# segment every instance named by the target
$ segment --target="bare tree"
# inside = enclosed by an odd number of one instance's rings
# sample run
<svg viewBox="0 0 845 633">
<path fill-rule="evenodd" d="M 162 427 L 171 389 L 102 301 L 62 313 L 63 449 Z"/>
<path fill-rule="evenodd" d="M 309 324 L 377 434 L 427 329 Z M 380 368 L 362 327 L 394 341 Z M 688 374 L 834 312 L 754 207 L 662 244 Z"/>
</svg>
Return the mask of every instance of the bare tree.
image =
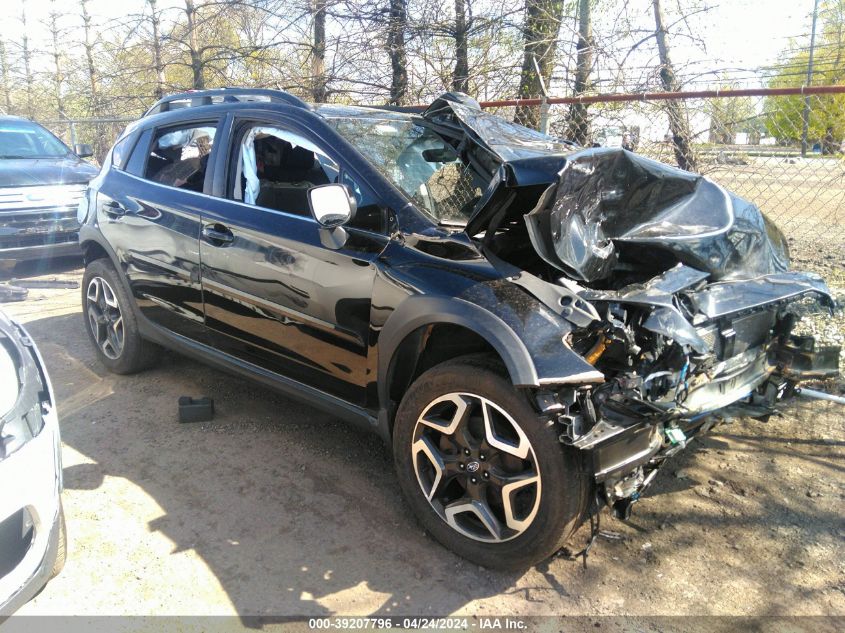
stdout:
<svg viewBox="0 0 845 633">
<path fill-rule="evenodd" d="M 84 39 L 83 44 L 87 66 L 87 74 L 90 92 L 90 110 L 92 115 L 96 115 L 100 113 L 99 82 L 98 72 L 95 63 L 95 37 L 93 31 L 91 15 L 88 11 L 87 5 L 91 0 L 81 0 L 81 13 L 83 21 Z"/>
<path fill-rule="evenodd" d="M 12 114 L 11 83 L 6 45 L 4 40 L 0 39 L 0 89 L 2 89 L 5 112 L 7 114 Z"/>
<path fill-rule="evenodd" d="M 670 131 L 673 138 L 674 152 L 678 166 L 683 170 L 696 171 L 696 158 L 691 143 L 691 136 L 685 108 L 681 101 L 667 99 L 665 107 L 669 120 Z M 658 49 L 660 64 L 660 77 L 663 89 L 668 92 L 674 92 L 679 90 L 679 85 L 676 78 L 670 56 L 667 40 L 667 30 L 664 24 L 660 0 L 652 0 L 655 23 L 655 36 Z"/>
<path fill-rule="evenodd" d="M 525 0 L 525 15 L 523 28 L 524 50 L 518 95 L 521 98 L 535 98 L 541 96 L 543 84 L 548 85 L 554 67 L 556 46 L 564 8 L 564 0 Z M 539 127 L 540 119 L 540 107 L 518 106 L 514 120 L 524 125 L 535 128 Z"/>
<path fill-rule="evenodd" d="M 328 94 L 328 83 L 325 70 L 326 42 L 326 16 L 327 0 L 313 0 L 312 7 L 313 33 L 311 47 L 311 97 L 314 102 L 321 103 L 326 101 Z"/>
<path fill-rule="evenodd" d="M 21 14 L 22 32 L 22 37 L 21 48 L 24 67 L 24 75 L 26 99 L 25 102 L 25 111 L 28 118 L 34 118 L 33 95 L 33 89 L 34 79 L 31 66 L 32 60 L 32 51 L 29 45 L 29 41 L 27 25 L 27 20 L 25 4 L 22 4 Z"/>
<path fill-rule="evenodd" d="M 406 99 L 408 84 L 407 59 L 406 52 L 405 37 L 408 25 L 407 4 L 406 0 L 390 0 L 387 47 L 391 63 L 391 79 L 389 105 L 401 105 Z"/>
<path fill-rule="evenodd" d="M 152 39 L 153 59 L 156 78 L 154 94 L 157 100 L 162 98 L 164 94 L 165 78 L 165 68 L 163 63 L 160 20 L 160 16 L 157 5 L 157 0 L 147 0 L 151 10 L 150 23 L 152 34 Z"/>
<path fill-rule="evenodd" d="M 468 52 L 469 26 L 467 16 L 467 4 L 465 0 L 455 0 L 455 23 L 454 27 L 455 53 L 456 61 L 453 74 L 452 85 L 453 90 L 466 93 L 469 89 L 469 65 Z"/>
<path fill-rule="evenodd" d="M 576 69 L 574 81 L 574 95 L 582 95 L 588 90 L 593 61 L 593 40 L 591 22 L 591 0 L 579 0 L 578 13 L 578 28 Z M 583 146 L 588 145 L 590 134 L 590 128 L 588 116 L 588 105 L 583 103 L 573 103 L 569 110 L 568 135 L 570 139 Z"/>
<path fill-rule="evenodd" d="M 485 0 L 456 0 L 447 3 L 440 0 L 418 0 L 411 5 L 411 23 L 412 43 L 409 47 L 411 90 L 418 99 L 427 99 L 444 90 L 450 90 L 471 93 L 484 100 L 501 97 L 512 97 L 516 89 L 522 46 L 519 36 L 524 8 L 514 2 L 492 3 Z"/>
<path fill-rule="evenodd" d="M 205 84 L 203 73 L 203 67 L 202 52 L 199 48 L 197 34 L 197 11 L 195 6 L 193 0 L 185 0 L 185 11 L 187 23 L 188 50 L 190 57 L 190 66 L 192 73 L 192 87 L 195 89 L 205 89 Z"/>
<path fill-rule="evenodd" d="M 59 43 L 60 33 L 58 22 L 60 15 L 56 9 L 55 0 L 51 0 L 51 10 L 49 14 L 49 27 L 52 47 L 51 52 L 54 66 L 53 73 L 53 78 L 54 96 L 57 110 L 60 116 L 66 116 L 62 92 L 62 88 L 64 80 L 62 65 L 62 55 Z"/>
</svg>

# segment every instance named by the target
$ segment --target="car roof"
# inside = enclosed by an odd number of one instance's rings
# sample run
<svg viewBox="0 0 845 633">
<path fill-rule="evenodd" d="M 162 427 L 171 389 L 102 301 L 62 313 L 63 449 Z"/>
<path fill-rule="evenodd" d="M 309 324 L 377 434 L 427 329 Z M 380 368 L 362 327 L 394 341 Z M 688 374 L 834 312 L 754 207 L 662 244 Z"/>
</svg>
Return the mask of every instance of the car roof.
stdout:
<svg viewBox="0 0 845 633">
<path fill-rule="evenodd" d="M 420 108 L 374 107 L 328 104 L 310 104 L 291 94 L 280 90 L 240 88 L 222 88 L 186 92 L 172 94 L 162 98 L 147 110 L 142 119 L 155 121 L 155 123 L 205 117 L 235 110 L 256 109 L 270 111 L 307 113 L 323 118 L 371 118 L 375 116 L 381 119 L 407 120 Z"/>
<path fill-rule="evenodd" d="M 381 107 L 354 106 L 330 104 L 318 104 L 314 106 L 314 112 L 324 118 L 359 118 L 364 119 L 373 118 L 395 120 L 410 120 L 413 116 L 416 109 L 406 108 L 389 109 Z"/>
</svg>

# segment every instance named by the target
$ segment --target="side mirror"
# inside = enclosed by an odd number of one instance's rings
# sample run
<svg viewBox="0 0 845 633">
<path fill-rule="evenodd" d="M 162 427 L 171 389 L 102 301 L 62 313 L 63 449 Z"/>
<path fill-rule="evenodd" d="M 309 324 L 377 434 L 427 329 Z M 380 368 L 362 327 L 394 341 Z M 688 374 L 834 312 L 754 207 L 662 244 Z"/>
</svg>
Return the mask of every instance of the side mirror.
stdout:
<svg viewBox="0 0 845 633">
<path fill-rule="evenodd" d="M 308 199 L 311 212 L 316 221 L 323 227 L 330 229 L 339 227 L 353 219 L 357 208 L 356 200 L 350 194 L 345 186 L 340 184 L 328 184 L 315 187 L 308 190 Z"/>
<path fill-rule="evenodd" d="M 93 147 L 89 144 L 74 144 L 74 153 L 81 158 L 87 158 L 93 156 Z"/>
</svg>

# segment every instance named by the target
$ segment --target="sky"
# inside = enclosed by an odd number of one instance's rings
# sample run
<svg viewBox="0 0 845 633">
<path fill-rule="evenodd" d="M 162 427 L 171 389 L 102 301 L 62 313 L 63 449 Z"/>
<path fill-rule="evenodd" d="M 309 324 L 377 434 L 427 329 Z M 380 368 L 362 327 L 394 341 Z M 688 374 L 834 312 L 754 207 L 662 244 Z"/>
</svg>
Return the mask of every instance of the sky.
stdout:
<svg viewBox="0 0 845 633">
<path fill-rule="evenodd" d="M 698 0 L 712 6 L 711 10 L 693 17 L 691 26 L 701 34 L 707 52 L 681 37 L 670 40 L 674 61 L 678 67 L 697 74 L 706 71 L 727 69 L 745 85 L 755 85 L 750 70 L 776 63 L 780 54 L 792 43 L 801 47 L 809 46 L 813 0 Z M 31 40 L 48 39 L 48 33 L 43 25 L 53 6 L 60 12 L 79 14 L 79 0 L 25 0 Z M 91 0 L 88 7 L 97 25 L 142 11 L 145 0 Z M 21 36 L 20 22 L 14 16 L 20 13 L 21 0 L 5 0 L 5 17 L 0 23 L 0 33 L 6 41 L 19 41 Z M 630 0 L 629 5 L 643 23 L 648 24 L 651 20 L 651 3 L 647 0 Z M 686 6 L 684 0 L 663 0 L 664 12 L 669 14 L 677 7 L 679 1 Z M 181 4 L 181 0 L 159 0 L 159 7 Z M 600 29 L 605 18 L 600 13 L 594 20 L 594 28 Z"/>
</svg>

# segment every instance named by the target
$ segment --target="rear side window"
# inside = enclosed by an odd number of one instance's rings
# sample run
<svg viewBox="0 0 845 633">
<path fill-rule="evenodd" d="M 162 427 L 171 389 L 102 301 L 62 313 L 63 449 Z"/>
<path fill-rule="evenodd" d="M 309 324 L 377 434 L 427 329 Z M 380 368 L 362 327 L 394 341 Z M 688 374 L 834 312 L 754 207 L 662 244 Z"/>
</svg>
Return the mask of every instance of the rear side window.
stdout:
<svg viewBox="0 0 845 633">
<path fill-rule="evenodd" d="M 212 125 L 174 127 L 158 130 L 154 136 L 143 177 L 154 182 L 169 186 L 198 192 L 202 192 L 208 161 L 213 145 L 216 128 Z"/>
<path fill-rule="evenodd" d="M 121 170 L 126 166 L 132 147 L 133 134 L 129 134 L 115 144 L 112 150 L 112 166 Z"/>
</svg>

